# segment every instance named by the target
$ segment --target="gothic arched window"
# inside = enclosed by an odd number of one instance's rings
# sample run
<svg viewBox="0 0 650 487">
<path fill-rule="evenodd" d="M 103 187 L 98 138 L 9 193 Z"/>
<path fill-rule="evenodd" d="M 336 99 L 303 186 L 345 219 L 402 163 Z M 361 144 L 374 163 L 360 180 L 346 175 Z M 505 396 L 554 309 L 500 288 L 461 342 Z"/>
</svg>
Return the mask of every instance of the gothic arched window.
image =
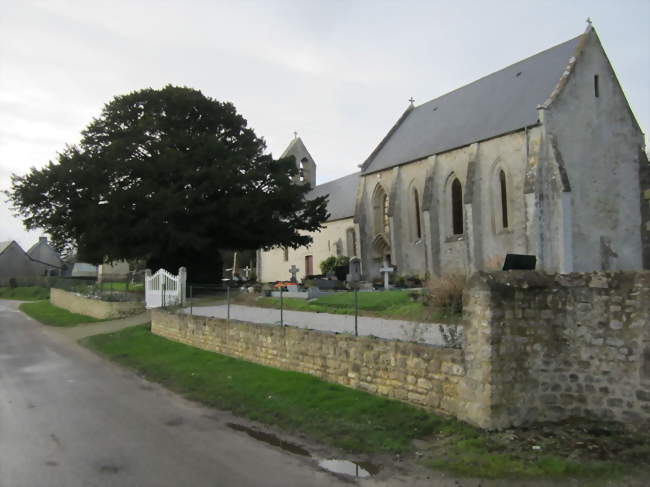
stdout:
<svg viewBox="0 0 650 487">
<path fill-rule="evenodd" d="M 455 177 L 451 185 L 451 200 L 452 222 L 453 235 L 463 235 L 463 207 L 462 186 L 458 178 Z"/>
<path fill-rule="evenodd" d="M 420 206 L 418 190 L 414 188 L 412 193 L 413 197 L 413 213 L 414 235 L 414 240 L 420 240 L 422 236 L 421 223 Z"/>
<path fill-rule="evenodd" d="M 506 229 L 509 227 L 508 214 L 507 186 L 506 183 L 506 176 L 504 171 L 500 169 L 499 174 L 500 200 L 501 204 L 501 216 L 502 228 Z"/>
<path fill-rule="evenodd" d="M 378 185 L 373 196 L 374 230 L 374 234 L 382 234 L 389 235 L 390 229 L 389 222 L 390 222 L 388 213 L 389 209 L 389 198 L 388 196 L 381 186 Z"/>
</svg>

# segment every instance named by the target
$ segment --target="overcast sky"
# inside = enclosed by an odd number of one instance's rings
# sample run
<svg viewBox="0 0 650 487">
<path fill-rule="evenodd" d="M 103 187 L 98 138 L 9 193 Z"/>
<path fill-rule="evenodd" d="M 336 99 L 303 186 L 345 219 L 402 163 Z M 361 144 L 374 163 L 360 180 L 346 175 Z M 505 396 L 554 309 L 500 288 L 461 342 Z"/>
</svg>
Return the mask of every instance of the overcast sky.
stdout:
<svg viewBox="0 0 650 487">
<path fill-rule="evenodd" d="M 169 83 L 193 87 L 218 100 L 233 102 L 275 156 L 279 156 L 297 130 L 317 164 L 318 184 L 354 172 L 370 153 L 407 106 L 412 95 L 417 105 L 582 33 L 590 16 L 642 128 L 646 134 L 650 118 L 650 39 L 647 23 L 650 16 L 650 0 L 526 1 L 403 1 L 198 1 L 133 0 L 129 1 L 0 0 L 0 190 L 8 188 L 11 173 L 23 174 L 50 161 L 67 144 L 78 143 L 81 130 L 99 113 L 103 105 L 117 95 L 147 87 L 159 88 Z M 0 201 L 0 240 L 16 240 L 26 249 L 36 240 L 38 232 L 26 232 L 19 220 L 13 218 L 3 195 Z"/>
</svg>

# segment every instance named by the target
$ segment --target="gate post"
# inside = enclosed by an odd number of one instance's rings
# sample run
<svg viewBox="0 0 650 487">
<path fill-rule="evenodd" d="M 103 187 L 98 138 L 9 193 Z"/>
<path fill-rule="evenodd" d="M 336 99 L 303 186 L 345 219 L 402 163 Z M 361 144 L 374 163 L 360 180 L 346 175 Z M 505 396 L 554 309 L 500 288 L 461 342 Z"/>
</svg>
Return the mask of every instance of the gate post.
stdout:
<svg viewBox="0 0 650 487">
<path fill-rule="evenodd" d="M 186 304 L 186 288 L 187 270 L 184 266 L 179 268 L 178 277 L 178 286 L 177 291 L 179 294 L 180 302 L 179 304 L 183 306 Z"/>
</svg>

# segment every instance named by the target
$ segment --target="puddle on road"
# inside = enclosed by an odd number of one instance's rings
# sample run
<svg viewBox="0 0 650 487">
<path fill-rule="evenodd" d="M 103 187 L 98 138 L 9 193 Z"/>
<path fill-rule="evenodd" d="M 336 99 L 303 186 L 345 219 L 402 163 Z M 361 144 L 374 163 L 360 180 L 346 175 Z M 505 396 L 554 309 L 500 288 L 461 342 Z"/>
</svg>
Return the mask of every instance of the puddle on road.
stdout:
<svg viewBox="0 0 650 487">
<path fill-rule="evenodd" d="M 227 423 L 227 426 L 237 431 L 245 432 L 254 439 L 265 442 L 274 446 L 276 446 L 288 452 L 303 456 L 311 456 L 307 450 L 296 444 L 279 439 L 278 437 L 272 434 L 259 431 L 249 428 L 245 426 L 233 423 Z"/>
<path fill-rule="evenodd" d="M 324 460 L 320 460 L 318 464 L 322 468 L 334 473 L 344 474 L 359 478 L 366 478 L 376 474 L 381 470 L 381 467 L 368 462 L 352 462 L 347 460 L 333 459 L 326 459 Z"/>
<path fill-rule="evenodd" d="M 320 467 L 333 473 L 348 475 L 358 478 L 366 478 L 376 474 L 381 470 L 381 466 L 376 465 L 369 462 L 354 462 L 346 460 L 336 459 L 317 459 L 318 463 Z M 253 429 L 239 424 L 231 423 L 227 423 L 228 427 L 234 430 L 244 432 L 255 439 L 278 447 L 285 451 L 302 456 L 311 457 L 310 452 L 298 445 L 281 439 L 274 435 Z"/>
</svg>

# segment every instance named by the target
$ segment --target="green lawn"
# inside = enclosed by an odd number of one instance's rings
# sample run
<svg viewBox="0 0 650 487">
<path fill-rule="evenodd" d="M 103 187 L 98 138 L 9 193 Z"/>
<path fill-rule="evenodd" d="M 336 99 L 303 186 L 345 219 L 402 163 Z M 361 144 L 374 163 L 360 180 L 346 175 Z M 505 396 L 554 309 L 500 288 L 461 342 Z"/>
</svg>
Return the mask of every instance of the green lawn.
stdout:
<svg viewBox="0 0 650 487">
<path fill-rule="evenodd" d="M 305 433 L 319 441 L 356 452 L 404 452 L 410 450 L 410 440 L 431 434 L 444 420 L 437 416 L 401 403 L 385 399 L 338 385 L 324 382 L 309 375 L 267 367 L 173 342 L 150 333 L 145 326 L 136 326 L 114 333 L 90 337 L 83 340 L 83 344 L 141 372 L 149 379 L 164 384 L 194 400 L 291 431 Z"/>
<path fill-rule="evenodd" d="M 0 287 L 0 299 L 20 300 L 27 301 L 36 301 L 49 299 L 49 288 L 38 286 L 20 286 L 15 288 L 5 287 Z"/>
<path fill-rule="evenodd" d="M 80 314 L 72 313 L 64 309 L 54 306 L 48 301 L 39 301 L 31 303 L 24 303 L 19 306 L 20 310 L 36 320 L 46 325 L 64 327 L 71 327 L 83 323 L 89 323 L 107 321 Z"/>
<path fill-rule="evenodd" d="M 432 321 L 455 322 L 460 319 L 460 315 L 449 315 L 425 306 L 419 301 L 414 302 L 410 300 L 409 291 L 394 290 L 381 292 L 358 292 L 359 315 L 375 316 L 393 319 L 404 319 L 413 321 L 428 322 Z M 354 302 L 354 292 L 337 292 L 311 301 L 293 298 L 283 299 L 285 308 L 290 310 L 333 313 L 338 314 L 354 314 L 355 307 Z M 280 298 L 261 298 L 257 300 L 257 305 L 264 307 L 280 308 Z"/>
<path fill-rule="evenodd" d="M 597 422 L 597 428 L 587 421 L 491 432 L 486 432 L 456 420 L 446 419 L 414 407 L 320 380 L 308 375 L 271 368 L 195 348 L 168 340 L 150 333 L 146 324 L 109 334 L 92 336 L 81 340 L 84 345 L 124 365 L 134 368 L 150 380 L 155 381 L 196 401 L 265 423 L 296 434 L 304 434 L 317 441 L 353 452 L 368 453 L 413 454 L 412 439 L 419 439 L 425 443 L 418 445 L 422 463 L 432 468 L 448 470 L 463 476 L 495 478 L 506 477 L 537 478 L 544 477 L 579 477 L 604 480 L 648 470 L 650 439 L 645 435 L 634 435 L 613 427 L 603 436 L 607 423 Z M 531 445 L 542 445 L 541 451 L 531 450 Z"/>
<path fill-rule="evenodd" d="M 131 292 L 144 292 L 144 284 L 140 283 L 133 284 L 124 282 L 106 282 L 98 284 L 99 288 L 104 291 L 110 291 L 110 290 L 122 292 L 128 291 Z"/>
</svg>

